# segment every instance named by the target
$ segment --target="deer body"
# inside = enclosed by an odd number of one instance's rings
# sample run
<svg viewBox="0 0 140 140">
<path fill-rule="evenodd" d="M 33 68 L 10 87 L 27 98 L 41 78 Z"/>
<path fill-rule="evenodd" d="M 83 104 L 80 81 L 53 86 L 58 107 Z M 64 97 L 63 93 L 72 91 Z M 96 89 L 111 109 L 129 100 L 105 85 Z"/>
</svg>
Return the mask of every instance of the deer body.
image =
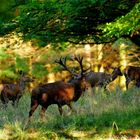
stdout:
<svg viewBox="0 0 140 140">
<path fill-rule="evenodd" d="M 39 85 L 32 90 L 31 103 L 31 109 L 29 113 L 29 117 L 31 117 L 33 113 L 40 104 L 42 107 L 42 112 L 47 110 L 48 106 L 53 104 L 57 104 L 59 109 L 60 114 L 62 115 L 62 106 L 64 105 L 68 105 L 72 110 L 71 102 L 76 101 L 79 99 L 82 94 L 82 89 L 80 88 L 75 87 L 72 83 L 68 83 L 61 81 L 56 81 L 58 82 L 51 83 L 40 85 Z M 41 117 L 43 120 L 45 114 L 43 113 Z M 79 81 L 77 81 L 78 83 L 79 85 Z"/>
<path fill-rule="evenodd" d="M 70 80 L 69 82 L 59 81 L 58 81 L 51 83 L 43 84 L 39 85 L 32 90 L 31 101 L 31 108 L 29 112 L 29 122 L 31 118 L 31 117 L 36 109 L 37 109 L 38 105 L 41 105 L 42 107 L 40 115 L 41 115 L 41 119 L 44 119 L 45 117 L 45 112 L 47 109 L 49 105 L 56 104 L 58 105 L 58 108 L 61 115 L 62 115 L 63 112 L 62 107 L 64 105 L 68 105 L 71 110 L 73 109 L 71 105 L 71 103 L 77 101 L 80 97 L 82 94 L 82 93 L 86 88 L 86 83 L 84 79 L 83 72 L 81 76 L 78 75 Z M 65 65 L 65 69 L 67 69 L 69 68 L 66 68 L 66 64 L 63 63 L 60 58 L 60 60 L 59 64 L 61 64 Z M 82 63 L 82 59 L 81 61 L 78 63 Z M 70 73 L 70 70 L 69 71 Z"/>
<path fill-rule="evenodd" d="M 53 104 L 62 104 L 62 105 L 69 100 L 70 102 L 73 99 L 74 95 L 74 90 L 73 86 L 72 86 L 69 84 L 62 81 L 57 81 L 57 82 L 45 84 L 39 85 L 32 90 L 32 95 L 31 99 L 33 100 L 37 100 L 38 104 L 47 106 Z"/>
<path fill-rule="evenodd" d="M 128 86 L 131 81 L 135 80 L 136 82 L 136 86 L 139 87 L 140 87 L 140 67 L 131 66 L 127 66 L 124 70 L 124 74 L 126 81 L 126 89 L 128 89 Z"/>
<path fill-rule="evenodd" d="M 106 86 L 111 82 L 115 80 L 118 76 L 122 76 L 122 74 L 120 68 L 118 67 L 119 68 L 114 68 L 113 72 L 110 74 L 102 72 L 95 72 L 91 71 L 87 73 L 86 77 L 86 81 L 90 84 L 92 88 L 96 86 L 104 87 L 106 90 Z"/>
<path fill-rule="evenodd" d="M 25 75 L 21 75 L 21 77 L 19 83 L 15 84 L 3 84 L 1 91 L 1 96 L 0 96 L 2 103 L 6 105 L 11 99 L 13 105 L 18 104 L 19 100 L 23 94 L 24 90 L 25 90 L 25 86 L 26 82 L 30 82 L 33 80 L 28 77 L 23 76 Z"/>
</svg>

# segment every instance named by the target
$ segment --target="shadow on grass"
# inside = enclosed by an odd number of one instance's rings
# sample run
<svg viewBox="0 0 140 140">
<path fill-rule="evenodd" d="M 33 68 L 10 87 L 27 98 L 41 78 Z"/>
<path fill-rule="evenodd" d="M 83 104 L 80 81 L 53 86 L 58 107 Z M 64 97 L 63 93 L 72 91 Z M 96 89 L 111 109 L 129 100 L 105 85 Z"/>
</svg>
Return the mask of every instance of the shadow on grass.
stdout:
<svg viewBox="0 0 140 140">
<path fill-rule="evenodd" d="M 140 110 L 139 106 L 140 100 L 139 91 L 137 90 L 131 91 L 130 89 L 127 93 L 117 90 L 117 92 L 108 94 L 96 94 L 92 95 L 87 93 L 78 100 L 73 106 L 77 109 L 77 113 L 73 113 L 69 115 L 60 116 L 57 106 L 51 106 L 47 109 L 46 114 L 46 122 L 41 122 L 39 119 L 40 106 L 33 115 L 33 119 L 31 123 L 27 125 L 26 121 L 28 117 L 28 113 L 30 108 L 30 100 L 29 95 L 23 96 L 20 103 L 18 108 L 13 108 L 10 104 L 6 110 L 1 109 L 0 114 L 1 115 L 0 122 L 0 130 L 3 135 L 0 135 L 0 138 L 5 137 L 1 140 L 5 140 L 6 137 L 13 139 L 38 139 L 36 140 L 43 139 L 86 139 L 95 139 L 107 137 L 115 137 L 119 138 L 124 136 L 129 138 L 138 136 L 140 138 Z M 66 108 L 63 109 L 66 110 Z"/>
<path fill-rule="evenodd" d="M 98 136 L 107 137 L 116 137 L 118 138 L 123 136 L 130 137 L 134 137 L 139 136 L 140 138 L 140 119 L 139 115 L 140 109 L 136 109 L 138 110 L 129 110 L 126 112 L 110 111 L 112 112 L 105 112 L 98 116 L 96 116 L 93 114 L 82 115 L 74 114 L 69 116 L 63 117 L 60 116 L 56 119 L 55 120 L 43 123 L 44 122 L 33 122 L 29 127 L 27 131 L 33 128 L 44 133 L 49 137 L 54 136 L 54 134 L 61 138 L 72 139 L 85 138 L 83 137 L 89 138 L 93 138 Z M 46 133 L 46 132 L 50 132 L 51 133 Z"/>
</svg>

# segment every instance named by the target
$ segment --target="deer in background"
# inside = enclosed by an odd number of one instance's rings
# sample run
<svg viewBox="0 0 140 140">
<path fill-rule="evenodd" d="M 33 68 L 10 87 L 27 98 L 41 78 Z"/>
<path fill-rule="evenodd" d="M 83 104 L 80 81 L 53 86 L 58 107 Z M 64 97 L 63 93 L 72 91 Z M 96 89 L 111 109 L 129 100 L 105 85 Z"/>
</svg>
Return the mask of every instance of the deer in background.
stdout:
<svg viewBox="0 0 140 140">
<path fill-rule="evenodd" d="M 126 89 L 128 89 L 129 83 L 132 81 L 136 81 L 136 85 L 135 83 L 136 87 L 140 87 L 140 67 L 131 66 L 127 66 L 124 70 L 124 74 L 126 81 Z"/>
<path fill-rule="evenodd" d="M 120 69 L 120 67 L 116 67 L 118 68 L 113 68 L 113 72 L 110 74 L 102 72 L 95 72 L 91 71 L 87 73 L 85 77 L 86 81 L 90 84 L 92 88 L 96 86 L 103 87 L 104 87 L 105 90 L 107 86 L 110 82 L 111 82 L 115 80 L 118 76 L 122 76 L 123 75 Z"/>
<path fill-rule="evenodd" d="M 59 64 L 66 70 L 71 74 L 72 78 L 67 82 L 61 81 L 57 81 L 52 83 L 42 84 L 37 86 L 32 90 L 31 97 L 31 108 L 29 112 L 29 122 L 34 111 L 35 111 L 40 104 L 42 107 L 40 115 L 41 115 L 41 119 L 44 120 L 45 116 L 45 112 L 49 106 L 53 104 L 57 104 L 60 114 L 61 116 L 63 113 L 62 106 L 65 105 L 67 105 L 72 111 L 73 109 L 71 103 L 74 102 L 75 102 L 79 99 L 82 94 L 86 89 L 87 88 L 85 78 L 84 80 L 86 70 L 83 69 L 82 60 L 83 62 L 83 57 L 78 57 L 78 56 L 74 58 L 80 65 L 81 73 L 79 74 L 77 74 L 68 68 L 66 64 L 66 57 L 64 58 L 60 58 L 60 60 L 54 61 Z"/>
<path fill-rule="evenodd" d="M 24 74 L 21 70 L 20 73 L 20 79 L 18 83 L 16 84 L 2 84 L 1 89 L 1 94 L 0 98 L 2 102 L 6 107 L 7 105 L 10 100 L 12 101 L 12 105 L 18 105 L 19 100 L 22 96 L 24 92 L 26 85 L 27 82 L 32 82 L 33 80 L 29 77 L 25 75 L 25 72 Z"/>
</svg>

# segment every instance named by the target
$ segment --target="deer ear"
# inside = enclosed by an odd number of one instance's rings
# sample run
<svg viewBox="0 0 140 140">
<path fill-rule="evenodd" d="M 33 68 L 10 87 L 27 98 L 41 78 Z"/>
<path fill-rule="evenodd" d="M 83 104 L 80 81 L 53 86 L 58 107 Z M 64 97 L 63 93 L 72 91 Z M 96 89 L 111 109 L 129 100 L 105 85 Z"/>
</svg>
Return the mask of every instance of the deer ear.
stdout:
<svg viewBox="0 0 140 140">
<path fill-rule="evenodd" d="M 21 70 L 20 70 L 17 72 L 21 75 L 23 71 Z"/>
<path fill-rule="evenodd" d="M 26 73 L 21 70 L 19 72 L 19 74 L 22 76 L 26 75 L 24 74 Z"/>
</svg>

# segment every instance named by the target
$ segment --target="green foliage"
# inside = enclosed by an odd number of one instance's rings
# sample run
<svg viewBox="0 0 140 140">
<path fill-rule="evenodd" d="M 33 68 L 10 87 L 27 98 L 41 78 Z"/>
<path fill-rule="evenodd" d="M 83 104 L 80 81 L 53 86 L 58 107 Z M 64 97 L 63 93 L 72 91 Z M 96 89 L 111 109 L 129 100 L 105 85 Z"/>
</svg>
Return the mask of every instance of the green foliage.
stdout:
<svg viewBox="0 0 140 140">
<path fill-rule="evenodd" d="M 139 3 L 137 4 L 136 4 L 134 8 L 127 14 L 124 16 L 122 16 L 115 21 L 113 22 L 108 23 L 105 25 L 101 26 L 101 28 L 103 31 L 103 39 L 107 40 L 108 41 L 119 38 L 122 36 L 128 35 L 139 34 L 138 30 L 140 29 L 140 3 Z"/>
<path fill-rule="evenodd" d="M 11 19 L 13 17 L 14 17 L 12 6 L 15 4 L 15 0 L 11 0 L 5 1 L 6 0 L 1 0 L 0 3 L 1 1 L 0 8 L 0 21 L 5 21 Z"/>
<path fill-rule="evenodd" d="M 43 77 L 47 76 L 48 72 L 44 65 L 45 64 L 37 63 L 38 62 L 34 63 L 32 67 L 33 67 L 32 70 L 32 75 L 39 78 L 43 78 Z"/>
<path fill-rule="evenodd" d="M 1 35 L 5 35 L 11 32 L 17 28 L 17 26 L 15 22 L 11 22 L 5 23 L 6 22 L 1 22 L 0 25 L 0 30 L 1 28 L 0 33 Z"/>
<path fill-rule="evenodd" d="M 118 38 L 123 35 L 130 34 L 138 29 L 139 17 L 138 13 L 139 13 L 139 5 L 137 0 L 130 1 L 126 0 L 117 0 L 119 1 L 113 0 L 114 1 L 108 0 L 98 0 L 100 1 L 92 0 L 65 0 L 61 1 L 53 0 L 44 0 L 42 1 L 37 0 L 33 1 L 27 1 L 23 3 L 17 4 L 19 9 L 20 13 L 15 19 L 6 24 L 1 25 L 2 30 L 0 34 L 9 33 L 7 32 L 16 29 L 17 32 L 22 32 L 24 40 L 32 40 L 36 44 L 40 46 L 44 46 L 50 43 L 60 43 L 67 42 L 78 43 L 85 42 L 83 43 L 91 42 L 100 43 L 112 41 L 112 38 Z M 129 21 L 129 17 L 134 18 L 130 22 L 134 24 L 119 24 Z M 136 8 L 132 9 L 135 4 Z"/>
<path fill-rule="evenodd" d="M 5 53 L 3 49 L 0 49 L 0 61 L 4 60 L 10 57 L 9 55 Z"/>
<path fill-rule="evenodd" d="M 5 69 L 7 70 L 0 71 L 0 76 L 1 78 L 5 77 L 12 78 L 16 79 L 17 77 L 15 73 L 13 73 L 15 72 L 10 69 Z"/>
<path fill-rule="evenodd" d="M 53 33 L 52 31 L 53 29 L 49 27 L 51 24 L 55 24 L 55 23 L 57 19 L 57 16 L 55 20 L 55 13 L 57 13 L 56 5 L 53 6 L 54 2 L 48 1 L 43 4 L 38 2 L 30 3 L 23 7 L 21 7 L 21 15 L 17 18 L 19 23 L 19 31 L 24 33 L 25 40 L 26 39 L 31 39 L 39 44 L 44 46 L 46 45 L 46 41 L 48 44 L 52 39 Z M 53 26 L 53 28 L 57 28 L 58 29 L 57 27 Z M 48 23 L 49 22 L 51 23 Z"/>
<path fill-rule="evenodd" d="M 29 71 L 29 69 L 28 60 L 24 58 L 21 58 L 17 56 L 16 59 L 16 60 L 15 64 L 16 62 L 15 67 L 17 70 L 21 70 L 27 72 Z"/>
<path fill-rule="evenodd" d="M 1 79 L 5 80 L 6 78 L 10 78 L 14 79 L 18 77 L 17 76 L 14 72 L 15 72 L 15 68 L 12 60 L 11 59 L 12 56 L 11 55 L 6 53 L 4 50 L 5 49 L 0 49 L 0 64 L 1 62 L 0 76 L 1 77 L 0 80 L 3 80 Z"/>
</svg>

